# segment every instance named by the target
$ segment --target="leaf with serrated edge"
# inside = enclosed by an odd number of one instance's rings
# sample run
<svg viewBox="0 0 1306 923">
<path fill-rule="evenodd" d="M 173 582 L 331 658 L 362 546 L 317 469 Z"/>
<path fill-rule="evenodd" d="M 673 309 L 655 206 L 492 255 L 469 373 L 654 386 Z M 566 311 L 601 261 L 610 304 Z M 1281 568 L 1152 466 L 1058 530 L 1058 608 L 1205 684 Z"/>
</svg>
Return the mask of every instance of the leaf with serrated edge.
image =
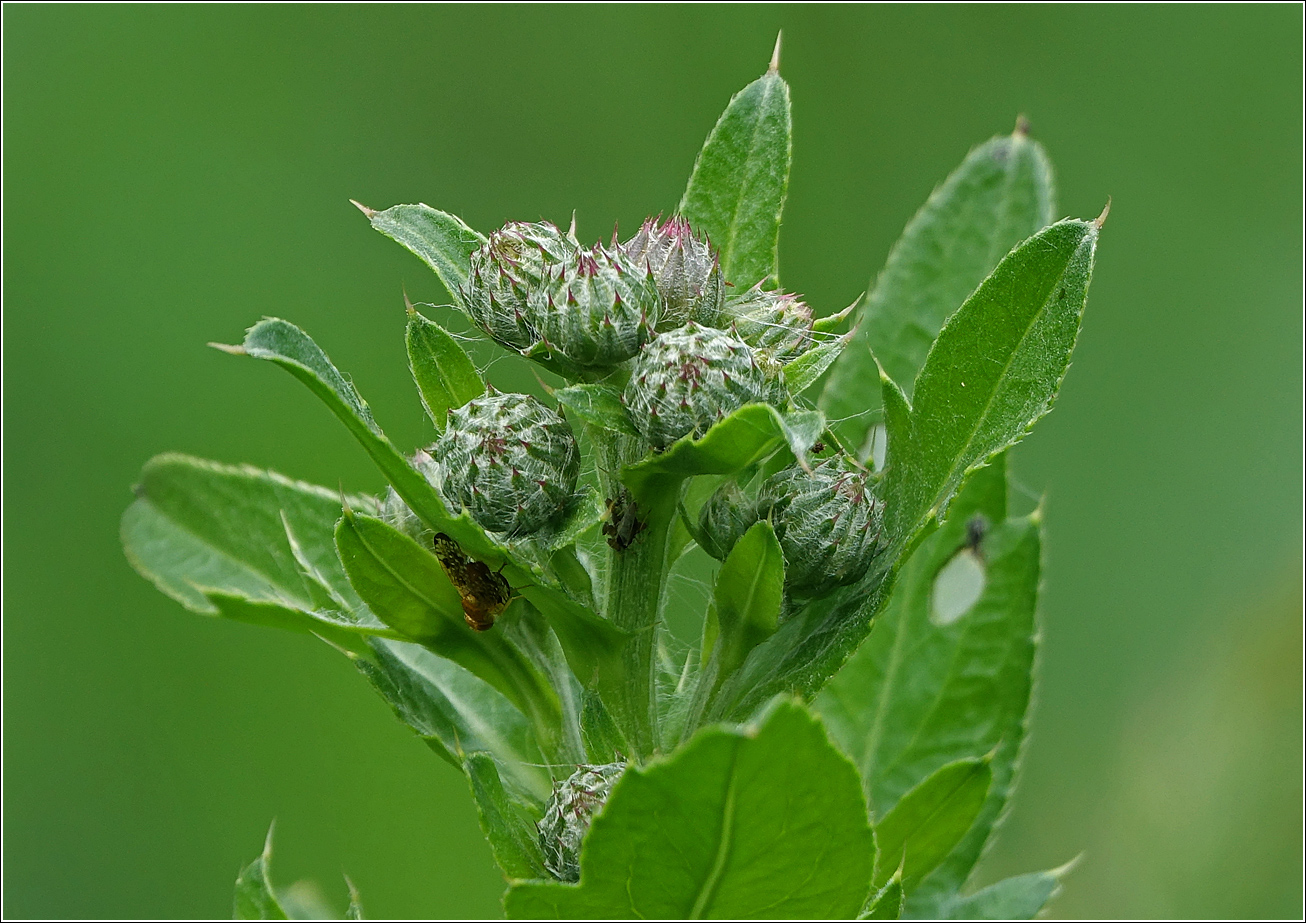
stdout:
<svg viewBox="0 0 1306 923">
<path fill-rule="evenodd" d="M 1035 615 L 1040 574 L 1040 528 L 1036 517 L 1003 521 L 1006 513 L 1005 468 L 1001 457 L 992 465 L 973 474 L 955 502 L 948 523 L 922 543 L 905 566 L 889 602 L 870 637 L 816 699 L 814 705 L 825 719 L 835 740 L 858 764 L 872 809 L 883 814 L 902 794 L 949 760 L 993 753 L 993 780 L 986 803 L 974 827 L 938 869 L 918 885 L 912 896 L 913 907 L 954 894 L 969 876 L 1009 796 L 1028 718 L 1037 633 Z M 930 612 L 936 577 L 943 566 L 966 547 L 968 523 L 977 516 L 990 525 L 982 546 L 986 582 L 982 594 L 959 620 L 947 625 L 936 625 Z"/>
<path fill-rule="evenodd" d="M 390 633 L 354 593 L 336 555 L 331 536 L 341 508 L 341 494 L 248 466 L 228 466 L 183 455 L 165 454 L 150 460 L 143 468 L 135 502 L 123 513 L 121 535 L 126 555 L 134 567 L 164 592 L 195 612 L 221 614 L 214 597 L 243 599 L 256 606 L 275 607 L 286 613 L 279 626 L 301 631 L 340 630 L 367 633 Z M 349 497 L 349 501 L 369 510 L 375 502 L 365 497 Z"/>
<path fill-rule="evenodd" d="M 437 753 L 461 771 L 465 753 L 488 752 L 498 760 L 504 780 L 542 802 L 552 790 L 548 772 L 540 766 L 545 761 L 524 715 L 505 696 L 465 669 L 413 643 L 379 640 L 371 642 L 375 655 L 370 659 L 354 658 L 354 663 L 403 722 L 411 728 Z"/>
<path fill-rule="evenodd" d="M 443 431 L 449 411 L 460 407 L 486 392 L 485 384 L 465 351 L 440 325 L 424 317 L 410 307 L 405 337 L 410 369 L 424 406 L 437 431 Z"/>
<path fill-rule="evenodd" d="M 702 729 L 677 753 L 642 766 L 631 766 L 615 786 L 604 810 L 595 818 L 582 849 L 580 883 L 514 882 L 504 901 L 510 918 L 725 918 L 852 918 L 866 899 L 873 858 L 873 842 L 858 781 L 849 763 L 829 744 L 819 723 L 797 703 L 782 699 L 749 728 L 717 726 Z"/>
<path fill-rule="evenodd" d="M 461 288 L 467 284 L 471 256 L 486 239 L 457 217 L 423 204 L 394 206 L 383 211 L 377 211 L 355 202 L 374 228 L 404 246 L 425 262 L 437 275 L 455 301 L 462 306 Z"/>
<path fill-rule="evenodd" d="M 284 920 L 289 919 L 274 891 L 269 878 L 274 824 L 268 831 L 262 853 L 252 862 L 241 870 L 236 881 L 234 901 L 234 918 L 240 920 Z"/>
<path fill-rule="evenodd" d="M 822 396 L 821 407 L 834 419 L 852 418 L 840 425 L 839 433 L 854 445 L 860 445 L 873 421 L 868 413 L 880 405 L 873 354 L 910 397 L 913 382 L 941 326 L 1012 248 L 1051 222 L 1053 210 L 1052 171 L 1042 147 L 1019 128 L 1013 135 L 996 137 L 974 149 L 911 219 L 869 292 L 857 307 L 853 345 L 835 366 Z"/>
<path fill-rule="evenodd" d="M 723 274 L 740 292 L 763 280 L 770 286 L 778 285 L 778 234 L 792 160 L 791 122 L 789 88 L 778 72 L 778 62 L 774 60 L 773 67 L 734 96 L 711 132 L 699 154 L 678 210 L 697 232 L 705 233 L 718 252 Z"/>
<path fill-rule="evenodd" d="M 946 764 L 904 795 L 891 810 L 875 823 L 878 850 L 874 886 L 880 887 L 886 884 L 901 864 L 904 891 L 910 895 L 916 882 L 937 867 L 968 831 L 983 806 L 991 778 L 989 760 L 969 758 Z"/>
<path fill-rule="evenodd" d="M 942 519 L 949 501 L 969 470 L 982 466 L 993 455 L 1020 440 L 1036 420 L 1050 410 L 1068 366 L 1079 330 L 1092 270 L 1098 227 L 1094 222 L 1067 220 L 1055 223 L 1010 253 L 942 329 L 917 379 L 913 399 L 910 439 L 886 474 L 886 515 L 890 537 L 899 548 L 909 542 L 924 521 L 932 517 Z"/>
</svg>

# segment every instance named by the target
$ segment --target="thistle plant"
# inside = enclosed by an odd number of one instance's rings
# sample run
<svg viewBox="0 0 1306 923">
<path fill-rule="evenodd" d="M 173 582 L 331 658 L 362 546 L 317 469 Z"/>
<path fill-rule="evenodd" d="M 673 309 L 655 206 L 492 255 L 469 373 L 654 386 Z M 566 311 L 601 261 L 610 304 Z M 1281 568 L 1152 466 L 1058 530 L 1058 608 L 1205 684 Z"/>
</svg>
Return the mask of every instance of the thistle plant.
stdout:
<svg viewBox="0 0 1306 923">
<path fill-rule="evenodd" d="M 390 442 L 358 391 L 302 329 L 276 317 L 258 321 L 228 353 L 277 363 L 313 391 L 369 454 L 391 485 L 383 497 L 324 489 L 269 472 L 169 454 L 148 461 L 121 527 L 128 558 L 141 573 L 192 611 L 313 635 L 338 649 L 433 751 L 466 777 L 494 856 L 509 884 L 503 905 L 511 918 L 640 917 L 1032 917 L 1054 893 L 1064 869 L 1027 874 L 976 891 L 967 885 L 1009 802 L 1028 722 L 1036 642 L 1043 513 L 1010 509 L 1006 454 L 1053 405 L 1077 338 L 1102 220 L 1055 220 L 1050 164 L 1024 124 L 975 148 L 914 216 L 867 294 L 835 313 L 782 288 L 776 254 L 791 160 L 789 87 L 779 74 L 778 49 L 766 73 L 734 96 L 701 150 L 680 203 L 668 219 L 650 217 L 630 240 L 588 245 L 556 224 L 515 222 L 484 233 L 429 205 L 359 206 L 373 227 L 410 250 L 437 274 L 452 302 L 424 315 L 408 304 L 405 338 L 413 380 L 438 437 L 406 452 Z M 446 325 L 454 314 L 542 376 L 535 395 L 495 392 Z M 712 575 L 694 644 L 668 631 L 669 582 L 693 565 Z M 271 918 L 298 911 L 270 884 L 268 848 L 237 881 L 237 916 Z"/>
</svg>

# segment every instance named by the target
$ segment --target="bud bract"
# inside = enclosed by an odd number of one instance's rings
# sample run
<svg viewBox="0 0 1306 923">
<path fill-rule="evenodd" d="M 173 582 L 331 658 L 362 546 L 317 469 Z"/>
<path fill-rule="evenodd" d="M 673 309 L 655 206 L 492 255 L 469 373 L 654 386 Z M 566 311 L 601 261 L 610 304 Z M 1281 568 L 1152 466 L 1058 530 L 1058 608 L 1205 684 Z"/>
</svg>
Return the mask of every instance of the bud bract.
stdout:
<svg viewBox="0 0 1306 923">
<path fill-rule="evenodd" d="M 669 330 L 691 321 L 711 325 L 716 323 L 724 300 L 725 284 L 715 252 L 703 237 L 695 235 L 684 217 L 674 216 L 662 224 L 655 218 L 646 219 L 637 234 L 621 246 L 627 256 L 638 265 L 647 265 L 654 277 L 663 302 L 663 312 L 659 330 Z"/>
<path fill-rule="evenodd" d="M 823 462 L 809 473 L 794 465 L 768 478 L 761 490 L 763 514 L 769 514 L 786 561 L 786 588 L 803 595 L 818 596 L 862 578 L 881 549 L 880 538 L 881 508 L 867 482 L 867 476 L 846 460 L 837 458 Z"/>
<path fill-rule="evenodd" d="M 537 824 L 540 844 L 546 869 L 559 880 L 573 882 L 580 879 L 579 859 L 581 844 L 593 817 L 604 806 L 613 786 L 626 767 L 625 761 L 601 765 L 583 766 L 565 780 L 556 782 L 543 817 Z"/>
<path fill-rule="evenodd" d="M 447 427 L 429 451 L 439 471 L 438 488 L 452 510 L 466 508 L 475 521 L 487 530 L 515 536 L 533 533 L 554 520 L 572 501 L 579 472 L 579 451 L 571 427 L 563 417 L 528 395 L 490 392 L 449 413 Z"/>
<path fill-rule="evenodd" d="M 746 404 L 765 401 L 771 392 L 771 384 L 746 343 L 726 332 L 692 323 L 655 337 L 635 359 L 623 398 L 635 427 L 655 449 L 662 449 L 686 435 L 701 436 L 712 424 Z"/>
</svg>

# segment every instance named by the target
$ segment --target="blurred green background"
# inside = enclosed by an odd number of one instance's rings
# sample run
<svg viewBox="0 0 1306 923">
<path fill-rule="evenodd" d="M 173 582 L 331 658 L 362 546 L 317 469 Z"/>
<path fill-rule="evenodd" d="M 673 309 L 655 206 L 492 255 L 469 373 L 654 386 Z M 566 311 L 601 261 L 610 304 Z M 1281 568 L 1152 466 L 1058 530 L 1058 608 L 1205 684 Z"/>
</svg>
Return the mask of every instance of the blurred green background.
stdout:
<svg viewBox="0 0 1306 923">
<path fill-rule="evenodd" d="M 909 216 L 969 149 L 1027 113 L 1058 168 L 1061 214 L 1091 218 L 1113 196 L 1080 347 L 1056 411 L 1017 452 L 1017 474 L 1032 496 L 1046 494 L 1049 533 L 1041 684 L 1022 788 L 983 879 L 1057 865 L 1083 852 L 1054 916 L 1299 916 L 1301 907 L 1301 8 L 1268 7 L 97 7 L 36 5 L 4 8 L 4 915 L 14 917 L 203 917 L 229 914 L 233 877 L 278 818 L 277 882 L 312 878 L 343 908 L 346 870 L 374 916 L 495 916 L 501 887 L 461 778 L 414 739 L 334 651 L 301 638 L 189 615 L 132 572 L 119 549 L 117 522 L 141 463 L 164 449 L 265 466 L 326 485 L 379 491 L 382 479 L 310 393 L 275 368 L 206 350 L 206 340 L 232 342 L 265 313 L 301 323 L 357 382 L 396 443 L 410 447 L 429 437 L 403 358 L 401 284 L 416 301 L 445 301 L 434 275 L 368 226 L 347 198 L 378 207 L 423 200 L 488 231 L 508 219 L 577 218 L 584 238 L 674 206 L 701 142 L 731 94 L 763 71 L 778 27 L 794 99 L 795 159 L 781 252 L 787 285 L 828 313 L 861 293 Z M 501 386 L 524 381 L 503 361 L 489 372 Z"/>
</svg>

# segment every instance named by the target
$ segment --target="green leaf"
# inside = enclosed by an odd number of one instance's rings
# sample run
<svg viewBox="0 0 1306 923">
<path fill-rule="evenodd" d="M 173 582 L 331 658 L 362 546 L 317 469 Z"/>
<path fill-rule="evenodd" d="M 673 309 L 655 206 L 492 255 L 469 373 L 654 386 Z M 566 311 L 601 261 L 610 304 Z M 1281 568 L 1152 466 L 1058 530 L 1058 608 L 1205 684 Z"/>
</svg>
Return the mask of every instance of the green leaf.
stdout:
<svg viewBox="0 0 1306 923">
<path fill-rule="evenodd" d="M 406 344 L 411 372 L 429 416 L 438 431 L 443 431 L 449 411 L 460 407 L 485 392 L 485 385 L 471 360 L 459 344 L 438 324 L 424 317 L 410 306 L 406 331 Z"/>
<path fill-rule="evenodd" d="M 777 59 L 766 73 L 734 96 L 708 137 L 696 163 L 678 210 L 698 232 L 704 232 L 718 251 L 723 275 L 741 292 L 764 280 L 769 287 L 778 284 L 778 238 L 781 214 L 786 197 L 792 153 L 789 87 L 779 74 Z"/>
<path fill-rule="evenodd" d="M 352 384 L 341 375 L 326 355 L 303 330 L 281 319 L 268 318 L 251 327 L 240 347 L 220 346 L 224 351 L 271 361 L 290 372 L 320 398 L 355 437 L 408 506 L 434 531 L 450 534 L 470 556 L 497 563 L 503 559 L 503 550 L 465 513 L 456 516 L 448 510 L 435 488 L 401 455 L 376 424 L 367 405 Z"/>
<path fill-rule="evenodd" d="M 954 505 L 948 521 L 920 545 L 903 569 L 892 596 L 868 639 L 814 702 L 841 748 L 853 758 L 866 784 L 871 809 L 882 815 L 907 791 L 950 760 L 993 753 L 991 764 L 993 779 L 985 805 L 972 829 L 938 869 L 918 885 L 908 905 L 913 915 L 930 916 L 958 891 L 972 870 L 1010 794 L 1028 717 L 1037 634 L 1036 612 L 1040 570 L 1041 540 L 1038 516 L 1003 521 L 1006 510 L 1005 466 L 1001 459 L 972 475 Z M 963 556 L 982 561 L 983 590 L 967 610 L 943 624 L 938 614 L 940 572 Z M 967 533 L 972 521 L 991 524 L 977 553 L 969 550 Z"/>
<path fill-rule="evenodd" d="M 785 366 L 783 370 L 786 386 L 790 394 L 797 395 L 813 384 L 838 358 L 851 340 L 851 336 L 845 336 L 827 341 L 811 349 Z"/>
<path fill-rule="evenodd" d="M 974 149 L 911 219 L 868 294 L 858 306 L 853 348 L 837 363 L 821 398 L 821 407 L 834 419 L 854 418 L 842 424 L 839 432 L 853 445 L 861 445 L 873 420 L 866 412 L 879 406 L 874 355 L 888 373 L 911 396 L 912 384 L 941 326 L 1011 249 L 1052 221 L 1053 191 L 1051 167 L 1041 146 L 1019 129 L 1014 135 L 996 137 Z"/>
<path fill-rule="evenodd" d="M 879 849 L 874 883 L 878 888 L 887 883 L 901 863 L 903 888 L 909 895 L 917 882 L 941 863 L 967 832 L 983 806 L 991 778 L 989 759 L 968 758 L 948 763 L 908 792 L 875 826 L 876 840 Z"/>
<path fill-rule="evenodd" d="M 672 756 L 641 766 L 632 765 L 617 783 L 604 810 L 594 820 L 582 850 L 580 883 L 516 882 L 507 893 L 504 904 L 510 918 L 852 918 L 866 898 L 873 859 L 873 842 L 858 781 L 850 764 L 829 743 L 819 723 L 797 703 L 781 700 L 753 727 L 712 727 L 703 729 Z"/>
<path fill-rule="evenodd" d="M 542 877 L 545 873 L 536 824 L 542 815 L 542 806 L 513 795 L 502 783 L 497 762 L 487 753 L 470 753 L 465 760 L 465 769 L 477 807 L 480 823 L 489 842 L 496 861 L 507 877 L 518 878 Z"/>
<path fill-rule="evenodd" d="M 413 643 L 384 640 L 372 641 L 373 658 L 353 657 L 353 661 L 402 722 L 409 726 L 438 754 L 462 771 L 467 753 L 486 752 L 494 756 L 506 781 L 541 802 L 549 796 L 551 784 L 548 772 L 540 766 L 545 761 L 525 716 L 502 694 L 464 668 Z"/>
<path fill-rule="evenodd" d="M 621 399 L 621 391 L 611 386 L 602 384 L 576 384 L 554 391 L 552 396 L 563 406 L 572 412 L 584 422 L 608 431 L 630 436 L 638 436 L 637 432 Z"/>
<path fill-rule="evenodd" d="M 965 897 L 956 897 L 942 906 L 937 914 L 930 914 L 941 919 L 1021 920 L 1032 919 L 1059 893 L 1061 881 L 1076 864 L 1076 859 L 1059 868 L 1007 878 Z"/>
<path fill-rule="evenodd" d="M 471 256 L 486 239 L 457 217 L 422 204 L 394 206 L 383 211 L 376 211 L 354 202 L 371 222 L 372 227 L 399 243 L 419 257 L 435 272 L 458 305 L 462 305 L 461 288 L 467 283 Z"/>
<path fill-rule="evenodd" d="M 902 869 L 901 864 L 895 873 L 870 903 L 868 909 L 857 919 L 876 920 L 898 920 L 902 914 L 904 903 L 904 894 L 901 875 Z"/>
<path fill-rule="evenodd" d="M 235 883 L 234 918 L 240 920 L 284 920 L 289 919 L 273 889 L 269 879 L 274 825 L 269 828 L 261 855 L 241 870 Z"/>
<path fill-rule="evenodd" d="M 322 633 L 341 643 L 342 633 L 390 633 L 356 595 L 335 553 L 332 533 L 341 509 L 341 494 L 247 466 L 229 466 L 178 454 L 164 454 L 148 461 L 142 472 L 135 502 L 125 511 L 120 529 L 125 552 L 133 567 L 165 593 L 195 612 L 221 615 L 297 631 Z M 368 497 L 350 497 L 348 501 L 369 510 L 374 503 Z"/>
<path fill-rule="evenodd" d="M 556 741 L 550 738 L 560 723 L 560 708 L 556 694 L 530 661 L 506 639 L 502 624 L 485 631 L 475 631 L 465 623 L 459 595 L 436 558 L 405 534 L 381 520 L 347 511 L 336 527 L 336 544 L 345 569 L 358 593 L 387 625 L 460 665 L 493 686 L 530 717 L 547 750 Z"/>
<path fill-rule="evenodd" d="M 889 533 L 899 548 L 908 543 L 928 518 L 943 519 L 949 501 L 968 472 L 984 465 L 993 455 L 1020 440 L 1036 420 L 1050 410 L 1064 376 L 1078 333 L 1092 270 L 1098 224 L 1067 219 L 1049 227 L 1010 253 L 942 329 L 916 381 L 910 436 L 886 474 L 886 516 Z"/>
<path fill-rule="evenodd" d="M 754 524 L 736 543 L 718 572 L 713 597 L 714 620 L 717 627 L 718 675 L 722 679 L 735 671 L 753 648 L 775 632 L 783 599 L 784 569 L 783 554 L 770 522 L 763 521 Z"/>
<path fill-rule="evenodd" d="M 684 437 L 659 454 L 652 455 L 623 469 L 622 480 L 642 505 L 653 506 L 657 496 L 687 477 L 706 474 L 733 474 L 765 458 L 787 443 L 792 430 L 781 415 L 769 405 L 748 404 L 714 424 L 701 438 Z M 801 427 L 805 433 L 811 427 Z"/>
</svg>

